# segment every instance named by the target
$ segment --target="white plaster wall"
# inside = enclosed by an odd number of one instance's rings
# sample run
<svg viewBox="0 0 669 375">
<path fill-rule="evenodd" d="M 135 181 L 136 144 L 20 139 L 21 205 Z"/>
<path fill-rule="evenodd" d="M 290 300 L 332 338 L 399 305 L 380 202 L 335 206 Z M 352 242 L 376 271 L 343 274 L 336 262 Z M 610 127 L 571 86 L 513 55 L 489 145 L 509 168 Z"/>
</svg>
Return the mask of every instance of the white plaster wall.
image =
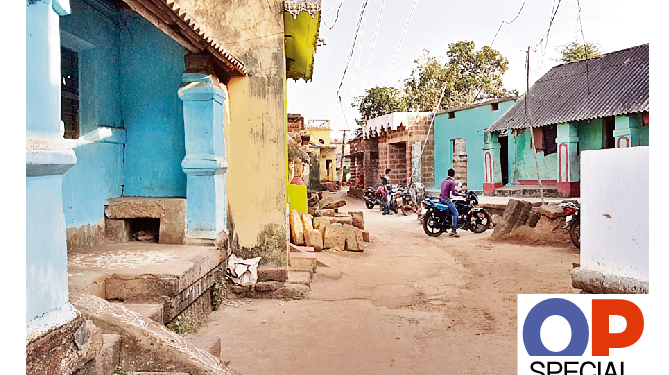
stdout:
<svg viewBox="0 0 669 375">
<path fill-rule="evenodd" d="M 622 277 L 629 277 L 648 282 L 649 278 L 649 147 L 633 147 L 631 148 L 582 151 L 581 159 L 581 268 Z"/>
</svg>

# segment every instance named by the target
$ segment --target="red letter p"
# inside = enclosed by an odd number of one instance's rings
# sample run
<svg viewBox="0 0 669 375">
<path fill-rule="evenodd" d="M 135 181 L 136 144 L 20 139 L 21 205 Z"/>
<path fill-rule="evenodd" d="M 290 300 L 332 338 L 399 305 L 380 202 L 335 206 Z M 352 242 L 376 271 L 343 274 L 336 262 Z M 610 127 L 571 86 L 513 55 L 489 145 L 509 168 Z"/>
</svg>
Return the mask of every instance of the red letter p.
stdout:
<svg viewBox="0 0 669 375">
<path fill-rule="evenodd" d="M 609 348 L 622 348 L 630 346 L 637 342 L 642 334 L 644 326 L 643 314 L 635 303 L 625 300 L 603 299 L 592 299 L 592 356 L 609 356 Z M 615 315 L 622 316 L 626 321 L 627 326 L 624 331 L 617 333 L 610 333 L 609 328 L 609 315 Z"/>
</svg>

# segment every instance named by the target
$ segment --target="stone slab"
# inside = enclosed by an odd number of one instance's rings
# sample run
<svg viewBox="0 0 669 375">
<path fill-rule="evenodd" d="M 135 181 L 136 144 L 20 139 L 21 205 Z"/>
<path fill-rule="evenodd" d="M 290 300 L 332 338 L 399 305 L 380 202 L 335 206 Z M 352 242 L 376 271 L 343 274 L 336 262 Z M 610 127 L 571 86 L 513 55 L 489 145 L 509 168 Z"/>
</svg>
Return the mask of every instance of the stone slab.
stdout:
<svg viewBox="0 0 669 375">
<path fill-rule="evenodd" d="M 286 267 L 272 267 L 260 266 L 257 270 L 258 278 L 258 282 L 271 281 L 277 281 L 282 282 L 286 281 L 288 276 L 288 272 Z"/>
<path fill-rule="evenodd" d="M 329 225 L 325 228 L 324 239 L 324 248 L 335 248 L 344 249 L 345 245 L 345 235 L 343 225 L 333 224 Z"/>
<path fill-rule="evenodd" d="M 350 211 L 347 213 L 351 216 L 352 220 L 352 225 L 360 229 L 364 229 L 364 215 L 362 211 Z"/>
<path fill-rule="evenodd" d="M 125 308 L 120 304 L 113 304 L 94 296 L 89 295 L 71 294 L 70 299 L 71 303 L 85 316 L 95 322 L 103 331 L 109 329 L 119 332 L 122 336 L 121 361 L 120 366 L 125 369 L 136 371 L 153 372 L 157 371 L 170 372 L 183 372 L 193 375 L 234 375 L 238 374 L 222 363 L 220 359 L 208 352 L 189 343 L 182 337 L 170 331 L 163 325 L 146 318 Z"/>
<path fill-rule="evenodd" d="M 364 242 L 368 242 L 370 241 L 370 237 L 369 237 L 370 235 L 368 231 L 362 231 L 362 237 Z"/>
<path fill-rule="evenodd" d="M 559 217 L 566 216 L 563 209 L 558 206 L 554 204 L 546 204 L 538 207 L 538 212 L 542 215 L 546 216 L 552 219 L 555 219 Z"/>
<path fill-rule="evenodd" d="M 205 335 L 192 334 L 190 335 L 184 335 L 185 340 L 190 344 L 194 346 L 202 349 L 217 357 L 220 357 L 221 351 L 221 339 L 219 336 L 209 335 Z"/>
<path fill-rule="evenodd" d="M 308 247 L 312 251 L 320 252 L 323 248 L 323 238 L 321 232 L 317 229 L 311 229 L 310 231 L 305 233 L 305 241 Z"/>
<path fill-rule="evenodd" d="M 160 223 L 159 240 L 161 244 L 181 244 L 184 237 L 186 225 L 186 198 L 164 198 L 142 197 L 119 197 L 117 198 L 108 199 L 105 208 L 105 217 L 112 219 L 153 218 L 160 218 Z"/>
<path fill-rule="evenodd" d="M 300 245 L 304 245 L 303 224 L 301 214 L 299 211 L 293 209 L 290 212 L 289 217 L 291 232 L 291 240 L 293 244 Z"/>
<path fill-rule="evenodd" d="M 163 324 L 165 323 L 163 315 L 164 305 L 160 303 L 124 303 L 123 305 L 128 309 L 137 313 L 145 317 L 153 320 L 159 323 Z"/>
</svg>

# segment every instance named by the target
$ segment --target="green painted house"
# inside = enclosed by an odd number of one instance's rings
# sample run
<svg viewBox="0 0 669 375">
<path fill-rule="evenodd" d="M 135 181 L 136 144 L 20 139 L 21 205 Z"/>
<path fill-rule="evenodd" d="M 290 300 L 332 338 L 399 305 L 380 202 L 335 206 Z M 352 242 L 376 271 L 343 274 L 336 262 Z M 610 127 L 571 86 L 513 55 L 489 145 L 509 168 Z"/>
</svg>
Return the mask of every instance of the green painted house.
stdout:
<svg viewBox="0 0 669 375">
<path fill-rule="evenodd" d="M 483 190 L 486 195 L 495 195 L 495 191 L 506 185 L 536 185 L 540 177 L 542 184 L 556 187 L 558 196 L 567 197 L 580 196 L 580 152 L 586 150 L 649 146 L 649 45 L 645 44 L 581 61 L 558 65 L 542 76 L 519 101 L 486 130 L 483 151 L 485 169 Z M 533 157 L 536 148 L 537 163 Z"/>
<path fill-rule="evenodd" d="M 482 191 L 484 182 L 484 169 L 482 149 L 484 144 L 485 129 L 492 125 L 502 115 L 514 105 L 517 97 L 506 97 L 489 100 L 481 103 L 447 109 L 436 114 L 434 122 L 434 164 L 435 184 L 434 189 L 440 189 L 442 180 L 446 178 L 448 169 L 453 168 L 456 172 L 455 179 L 463 184 L 466 189 L 476 191 Z"/>
</svg>

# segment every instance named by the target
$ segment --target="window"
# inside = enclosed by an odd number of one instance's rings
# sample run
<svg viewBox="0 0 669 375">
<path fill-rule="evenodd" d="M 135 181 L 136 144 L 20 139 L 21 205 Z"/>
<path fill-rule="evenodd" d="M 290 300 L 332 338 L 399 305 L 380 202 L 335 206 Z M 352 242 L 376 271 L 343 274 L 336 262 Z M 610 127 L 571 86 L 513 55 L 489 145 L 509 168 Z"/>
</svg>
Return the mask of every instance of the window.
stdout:
<svg viewBox="0 0 669 375">
<path fill-rule="evenodd" d="M 543 141 L 544 155 L 548 155 L 557 152 L 557 146 L 556 142 L 557 134 L 557 124 L 545 126 L 543 127 Z"/>
<path fill-rule="evenodd" d="M 492 111 L 497 111 L 498 109 L 498 104 L 500 103 L 492 103 L 491 106 Z"/>
<path fill-rule="evenodd" d="M 78 54 L 71 50 L 61 47 L 61 120 L 64 124 L 65 129 L 64 138 L 71 139 L 79 139 L 79 79 Z"/>
</svg>

